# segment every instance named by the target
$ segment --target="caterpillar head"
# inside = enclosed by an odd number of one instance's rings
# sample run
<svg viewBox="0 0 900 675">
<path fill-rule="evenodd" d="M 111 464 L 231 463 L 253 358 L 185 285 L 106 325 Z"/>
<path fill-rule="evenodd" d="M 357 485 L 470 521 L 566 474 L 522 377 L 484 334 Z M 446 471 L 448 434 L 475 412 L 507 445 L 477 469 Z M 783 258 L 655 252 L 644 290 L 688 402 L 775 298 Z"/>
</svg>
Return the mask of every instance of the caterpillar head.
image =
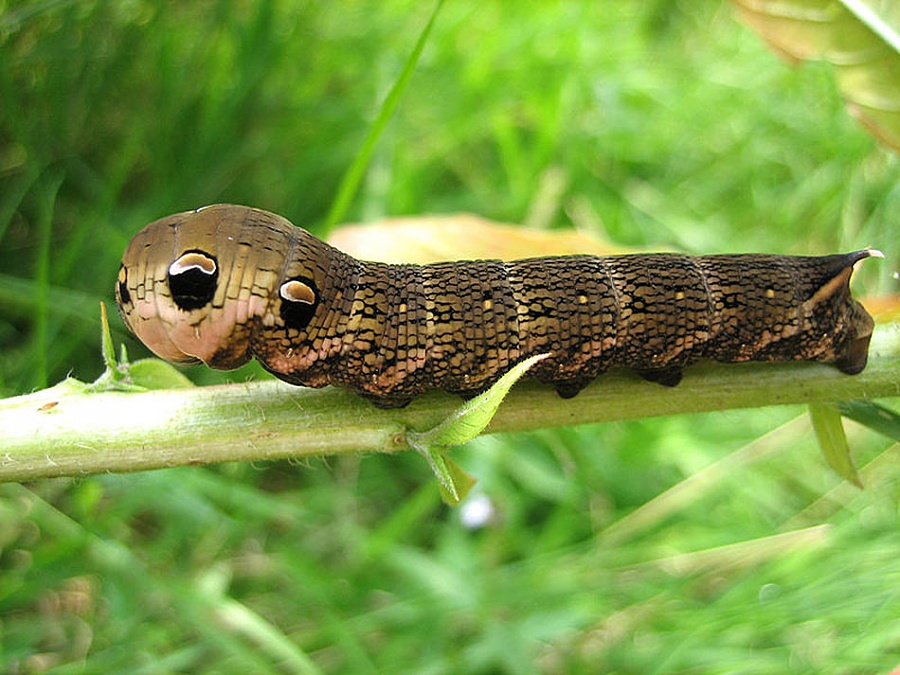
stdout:
<svg viewBox="0 0 900 675">
<path fill-rule="evenodd" d="M 260 323 L 272 326 L 287 323 L 296 325 L 310 320 L 318 303 L 318 292 L 314 280 L 302 276 L 285 279 L 285 258 L 293 228 L 287 221 L 271 213 L 240 206 L 215 205 L 166 217 L 149 224 L 136 235 L 125 251 L 116 286 L 116 298 L 121 316 L 130 330 L 156 354 L 166 360 L 185 363 L 201 361 L 214 368 L 229 369 L 239 367 L 250 358 L 250 342 L 255 326 Z"/>
</svg>

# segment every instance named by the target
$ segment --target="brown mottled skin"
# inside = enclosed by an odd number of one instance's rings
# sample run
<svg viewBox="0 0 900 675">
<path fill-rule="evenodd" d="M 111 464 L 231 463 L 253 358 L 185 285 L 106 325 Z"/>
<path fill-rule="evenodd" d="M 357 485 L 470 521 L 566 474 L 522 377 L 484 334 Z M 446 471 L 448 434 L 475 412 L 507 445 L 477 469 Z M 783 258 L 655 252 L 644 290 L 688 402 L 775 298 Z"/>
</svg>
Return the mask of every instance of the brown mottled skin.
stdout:
<svg viewBox="0 0 900 675">
<path fill-rule="evenodd" d="M 850 297 L 849 280 L 854 263 L 874 253 L 868 250 L 820 257 L 761 255 L 688 256 L 667 254 L 598 257 L 588 255 L 529 259 L 513 262 L 479 261 L 413 265 L 392 265 L 357 261 L 274 214 L 242 206 L 217 205 L 156 220 L 137 234 L 125 252 L 115 293 L 126 325 L 156 354 L 172 361 L 202 361 L 215 368 L 234 369 L 254 356 L 279 379 L 308 386 L 342 385 L 382 407 L 401 406 L 426 389 L 436 388 L 469 396 L 485 390 L 515 363 L 535 354 L 550 353 L 529 374 L 569 398 L 612 365 L 633 368 L 649 380 L 676 385 L 685 366 L 702 358 L 727 362 L 805 360 L 831 362 L 848 374 L 864 369 L 873 322 L 863 307 Z"/>
</svg>

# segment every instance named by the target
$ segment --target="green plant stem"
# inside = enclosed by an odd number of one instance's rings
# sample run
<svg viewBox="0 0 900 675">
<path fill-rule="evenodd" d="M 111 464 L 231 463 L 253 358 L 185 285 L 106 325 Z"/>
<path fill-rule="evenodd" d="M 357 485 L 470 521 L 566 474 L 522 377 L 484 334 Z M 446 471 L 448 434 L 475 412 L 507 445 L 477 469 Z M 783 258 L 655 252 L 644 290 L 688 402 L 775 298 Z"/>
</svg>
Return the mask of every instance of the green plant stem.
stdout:
<svg viewBox="0 0 900 675">
<path fill-rule="evenodd" d="M 459 398 L 439 392 L 424 394 L 403 410 L 379 410 L 349 392 L 333 388 L 311 390 L 273 381 L 132 393 L 85 393 L 85 384 L 70 379 L 50 389 L 0 401 L 0 482 L 112 472 L 128 472 L 185 465 L 292 458 L 366 452 L 393 452 L 407 450 L 406 430 L 427 430 L 444 420 L 460 403 Z M 514 388 L 487 429 L 487 433 L 518 431 L 715 410 L 900 396 L 900 323 L 877 327 L 868 369 L 858 376 L 845 376 L 831 366 L 819 364 L 700 364 L 689 369 L 680 386 L 668 388 L 642 381 L 630 372 L 616 371 L 606 374 L 572 400 L 560 400 L 551 389 L 529 381 Z"/>
</svg>

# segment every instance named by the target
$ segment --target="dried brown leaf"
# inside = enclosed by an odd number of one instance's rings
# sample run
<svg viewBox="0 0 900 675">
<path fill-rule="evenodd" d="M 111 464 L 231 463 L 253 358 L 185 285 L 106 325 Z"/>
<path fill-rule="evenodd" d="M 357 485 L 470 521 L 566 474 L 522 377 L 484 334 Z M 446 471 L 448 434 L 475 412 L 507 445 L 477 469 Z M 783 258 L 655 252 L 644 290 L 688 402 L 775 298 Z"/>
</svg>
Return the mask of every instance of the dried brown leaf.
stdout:
<svg viewBox="0 0 900 675">
<path fill-rule="evenodd" d="M 881 143 L 900 151 L 900 2 L 891 0 L 732 0 L 742 20 L 754 29 L 776 53 L 793 63 L 809 60 L 823 60 L 832 64 L 839 90 L 847 102 L 849 110 Z"/>
</svg>

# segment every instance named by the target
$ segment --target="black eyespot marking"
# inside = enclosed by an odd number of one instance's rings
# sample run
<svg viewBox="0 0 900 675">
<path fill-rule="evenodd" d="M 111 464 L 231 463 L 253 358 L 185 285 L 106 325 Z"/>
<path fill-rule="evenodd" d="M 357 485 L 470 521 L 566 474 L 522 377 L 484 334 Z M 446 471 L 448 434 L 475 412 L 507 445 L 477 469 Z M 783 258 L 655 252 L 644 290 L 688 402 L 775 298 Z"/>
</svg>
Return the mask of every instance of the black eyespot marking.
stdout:
<svg viewBox="0 0 900 675">
<path fill-rule="evenodd" d="M 118 296 L 121 305 L 131 305 L 132 301 L 127 285 L 127 271 L 124 265 L 121 265 L 119 271 L 117 284 Z"/>
<path fill-rule="evenodd" d="M 297 277 L 284 282 L 279 289 L 279 294 L 282 299 L 280 310 L 281 318 L 289 329 L 302 330 L 309 324 L 319 303 L 318 291 L 313 280 L 303 277 Z"/>
<path fill-rule="evenodd" d="M 213 300 L 217 286 L 218 274 L 218 268 L 215 258 L 201 251 L 187 251 L 178 258 L 169 266 L 168 273 L 169 286 L 174 302 L 181 310 L 189 311 L 203 307 Z"/>
</svg>

